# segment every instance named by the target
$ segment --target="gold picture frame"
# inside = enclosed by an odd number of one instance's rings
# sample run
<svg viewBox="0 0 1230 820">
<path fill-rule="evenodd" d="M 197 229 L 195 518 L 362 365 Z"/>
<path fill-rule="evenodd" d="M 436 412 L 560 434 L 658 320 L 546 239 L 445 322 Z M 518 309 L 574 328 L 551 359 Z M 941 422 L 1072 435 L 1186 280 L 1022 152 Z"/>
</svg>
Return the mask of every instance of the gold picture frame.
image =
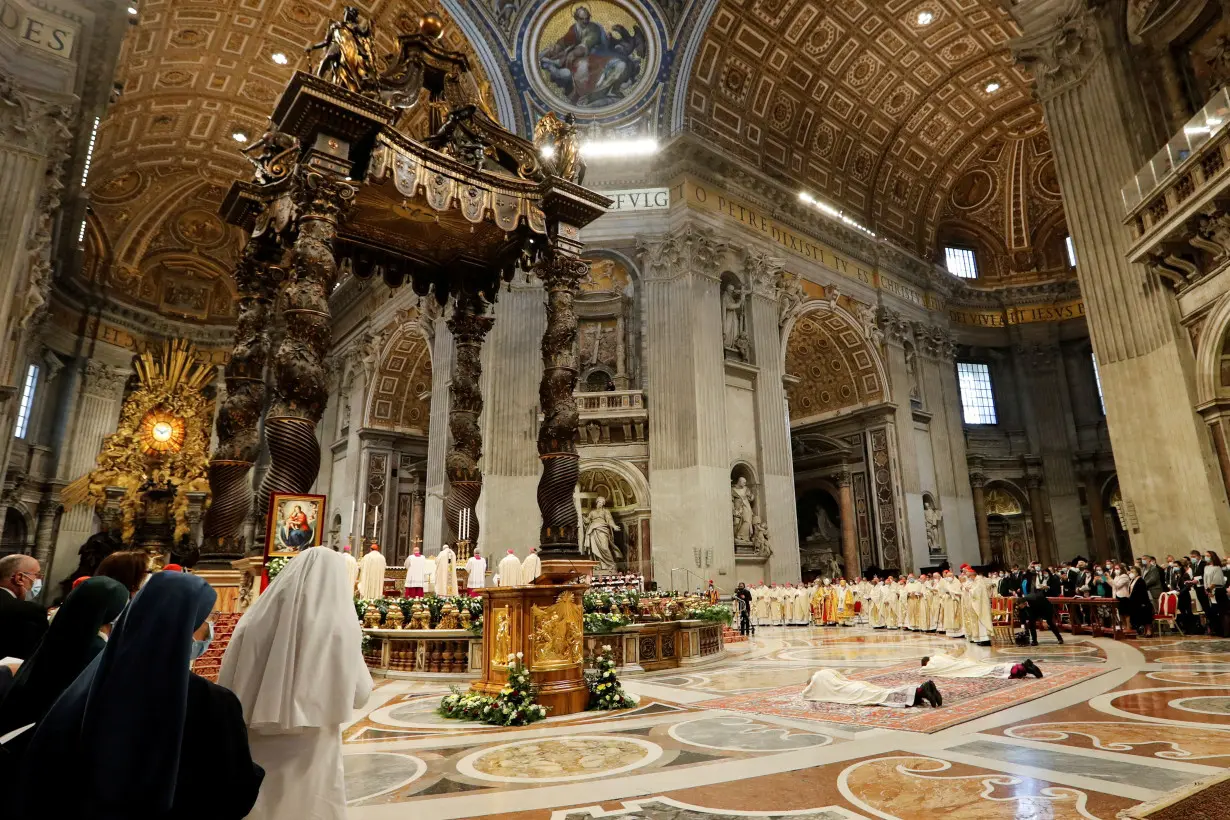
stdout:
<svg viewBox="0 0 1230 820">
<path fill-rule="evenodd" d="M 267 517 L 265 549 L 267 557 L 287 557 L 297 555 L 301 550 L 322 544 L 322 528 L 325 524 L 326 496 L 320 495 L 275 493 L 271 494 Z"/>
</svg>

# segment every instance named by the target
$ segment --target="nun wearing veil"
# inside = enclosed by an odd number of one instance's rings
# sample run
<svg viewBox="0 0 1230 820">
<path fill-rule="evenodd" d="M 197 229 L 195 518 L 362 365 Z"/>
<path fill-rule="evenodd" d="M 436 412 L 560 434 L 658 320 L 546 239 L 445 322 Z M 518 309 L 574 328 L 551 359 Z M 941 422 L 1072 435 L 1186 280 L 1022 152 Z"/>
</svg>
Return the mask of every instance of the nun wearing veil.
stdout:
<svg viewBox="0 0 1230 820">
<path fill-rule="evenodd" d="M 367 701 L 374 687 L 361 652 L 361 628 L 355 615 L 346 562 L 341 555 L 325 547 L 313 547 L 294 557 L 241 619 L 222 660 L 219 682 L 234 691 L 240 700 L 254 758 L 266 771 L 265 783 L 249 820 L 346 820 L 346 804 L 342 760 L 341 728 Z"/>
<path fill-rule="evenodd" d="M 110 577 L 93 577 L 85 580 L 72 590 L 58 611 L 36 651 L 20 668 L 8 693 L 0 699 L 0 736 L 37 723 L 45 716 L 59 696 L 106 646 L 101 630 L 117 619 L 129 602 L 129 589 Z M 11 752 L 18 752 L 26 746 L 35 733 L 28 729 L 6 745 Z"/>
<path fill-rule="evenodd" d="M 71 817 L 77 820 L 234 820 L 245 817 L 256 801 L 263 773 L 250 757 L 240 704 L 232 693 L 190 672 L 190 662 L 207 646 L 210 627 L 207 620 L 217 595 L 205 581 L 188 573 L 162 572 L 153 575 L 116 622 L 106 645 L 56 701 L 37 728 L 22 761 L 17 818 Z M 66 788 L 65 772 L 72 772 L 71 784 Z"/>
</svg>

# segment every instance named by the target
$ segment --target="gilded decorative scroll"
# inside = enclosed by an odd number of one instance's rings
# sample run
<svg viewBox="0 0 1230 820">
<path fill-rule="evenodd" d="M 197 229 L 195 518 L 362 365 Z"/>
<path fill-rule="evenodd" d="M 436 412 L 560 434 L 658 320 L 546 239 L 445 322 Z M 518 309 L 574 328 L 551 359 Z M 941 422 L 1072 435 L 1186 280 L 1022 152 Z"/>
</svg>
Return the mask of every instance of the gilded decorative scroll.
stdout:
<svg viewBox="0 0 1230 820">
<path fill-rule="evenodd" d="M 531 637 L 532 656 L 530 667 L 532 671 L 544 671 L 574 667 L 583 663 L 583 611 L 572 592 L 564 592 L 557 598 L 556 603 L 548 607 L 532 606 L 533 631 Z"/>
</svg>

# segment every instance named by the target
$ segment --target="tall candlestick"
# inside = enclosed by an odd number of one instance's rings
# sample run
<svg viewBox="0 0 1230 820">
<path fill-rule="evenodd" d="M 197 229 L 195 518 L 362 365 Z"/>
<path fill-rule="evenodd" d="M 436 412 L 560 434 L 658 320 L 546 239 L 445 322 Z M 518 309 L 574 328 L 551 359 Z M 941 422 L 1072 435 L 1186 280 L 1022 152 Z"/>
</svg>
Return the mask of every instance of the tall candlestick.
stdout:
<svg viewBox="0 0 1230 820">
<path fill-rule="evenodd" d="M 378 541 L 378 525 L 379 521 L 380 509 L 378 505 L 375 510 L 375 514 L 373 528 L 373 539 Z"/>
<path fill-rule="evenodd" d="M 352 539 L 355 531 L 354 524 L 354 520 L 356 512 L 356 506 L 357 502 L 352 499 L 352 506 L 350 518 L 350 524 L 348 532 Z"/>
</svg>

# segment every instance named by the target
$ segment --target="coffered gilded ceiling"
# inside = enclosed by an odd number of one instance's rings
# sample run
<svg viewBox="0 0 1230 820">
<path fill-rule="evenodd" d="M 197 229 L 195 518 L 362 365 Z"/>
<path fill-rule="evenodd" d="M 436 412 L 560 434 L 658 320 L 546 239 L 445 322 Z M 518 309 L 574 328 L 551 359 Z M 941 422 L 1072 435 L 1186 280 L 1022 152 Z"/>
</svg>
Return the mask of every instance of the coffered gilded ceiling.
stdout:
<svg viewBox="0 0 1230 820">
<path fill-rule="evenodd" d="M 217 214 L 224 190 L 235 179 L 250 176 L 250 167 L 239 152 L 238 134 L 250 140 L 258 137 L 279 94 L 295 69 L 309 70 L 311 61 L 304 48 L 322 39 L 329 20 L 341 17 L 343 4 L 334 0 L 145 0 L 139 3 L 139 17 L 122 46 L 116 82 L 123 88 L 102 122 L 88 182 L 92 207 L 86 248 L 85 276 L 118 300 L 172 317 L 217 324 L 233 321 L 233 288 L 229 275 L 243 241 L 238 229 L 225 225 Z M 377 0 L 368 3 L 350 1 L 374 19 L 381 54 L 392 52 L 397 33 L 416 30 L 418 15 L 433 6 L 426 0 Z M 445 42 L 450 48 L 474 54 L 457 25 L 446 25 Z M 274 54 L 286 55 L 285 66 L 274 61 Z"/>
<path fill-rule="evenodd" d="M 721 0 L 700 46 L 687 91 L 687 128 L 780 179 L 827 200 L 870 228 L 929 258 L 934 258 L 938 229 L 953 185 L 990 145 L 1038 124 L 1041 111 L 1030 95 L 1030 75 L 1015 65 L 1007 43 L 1020 32 L 996 0 Z"/>
</svg>

